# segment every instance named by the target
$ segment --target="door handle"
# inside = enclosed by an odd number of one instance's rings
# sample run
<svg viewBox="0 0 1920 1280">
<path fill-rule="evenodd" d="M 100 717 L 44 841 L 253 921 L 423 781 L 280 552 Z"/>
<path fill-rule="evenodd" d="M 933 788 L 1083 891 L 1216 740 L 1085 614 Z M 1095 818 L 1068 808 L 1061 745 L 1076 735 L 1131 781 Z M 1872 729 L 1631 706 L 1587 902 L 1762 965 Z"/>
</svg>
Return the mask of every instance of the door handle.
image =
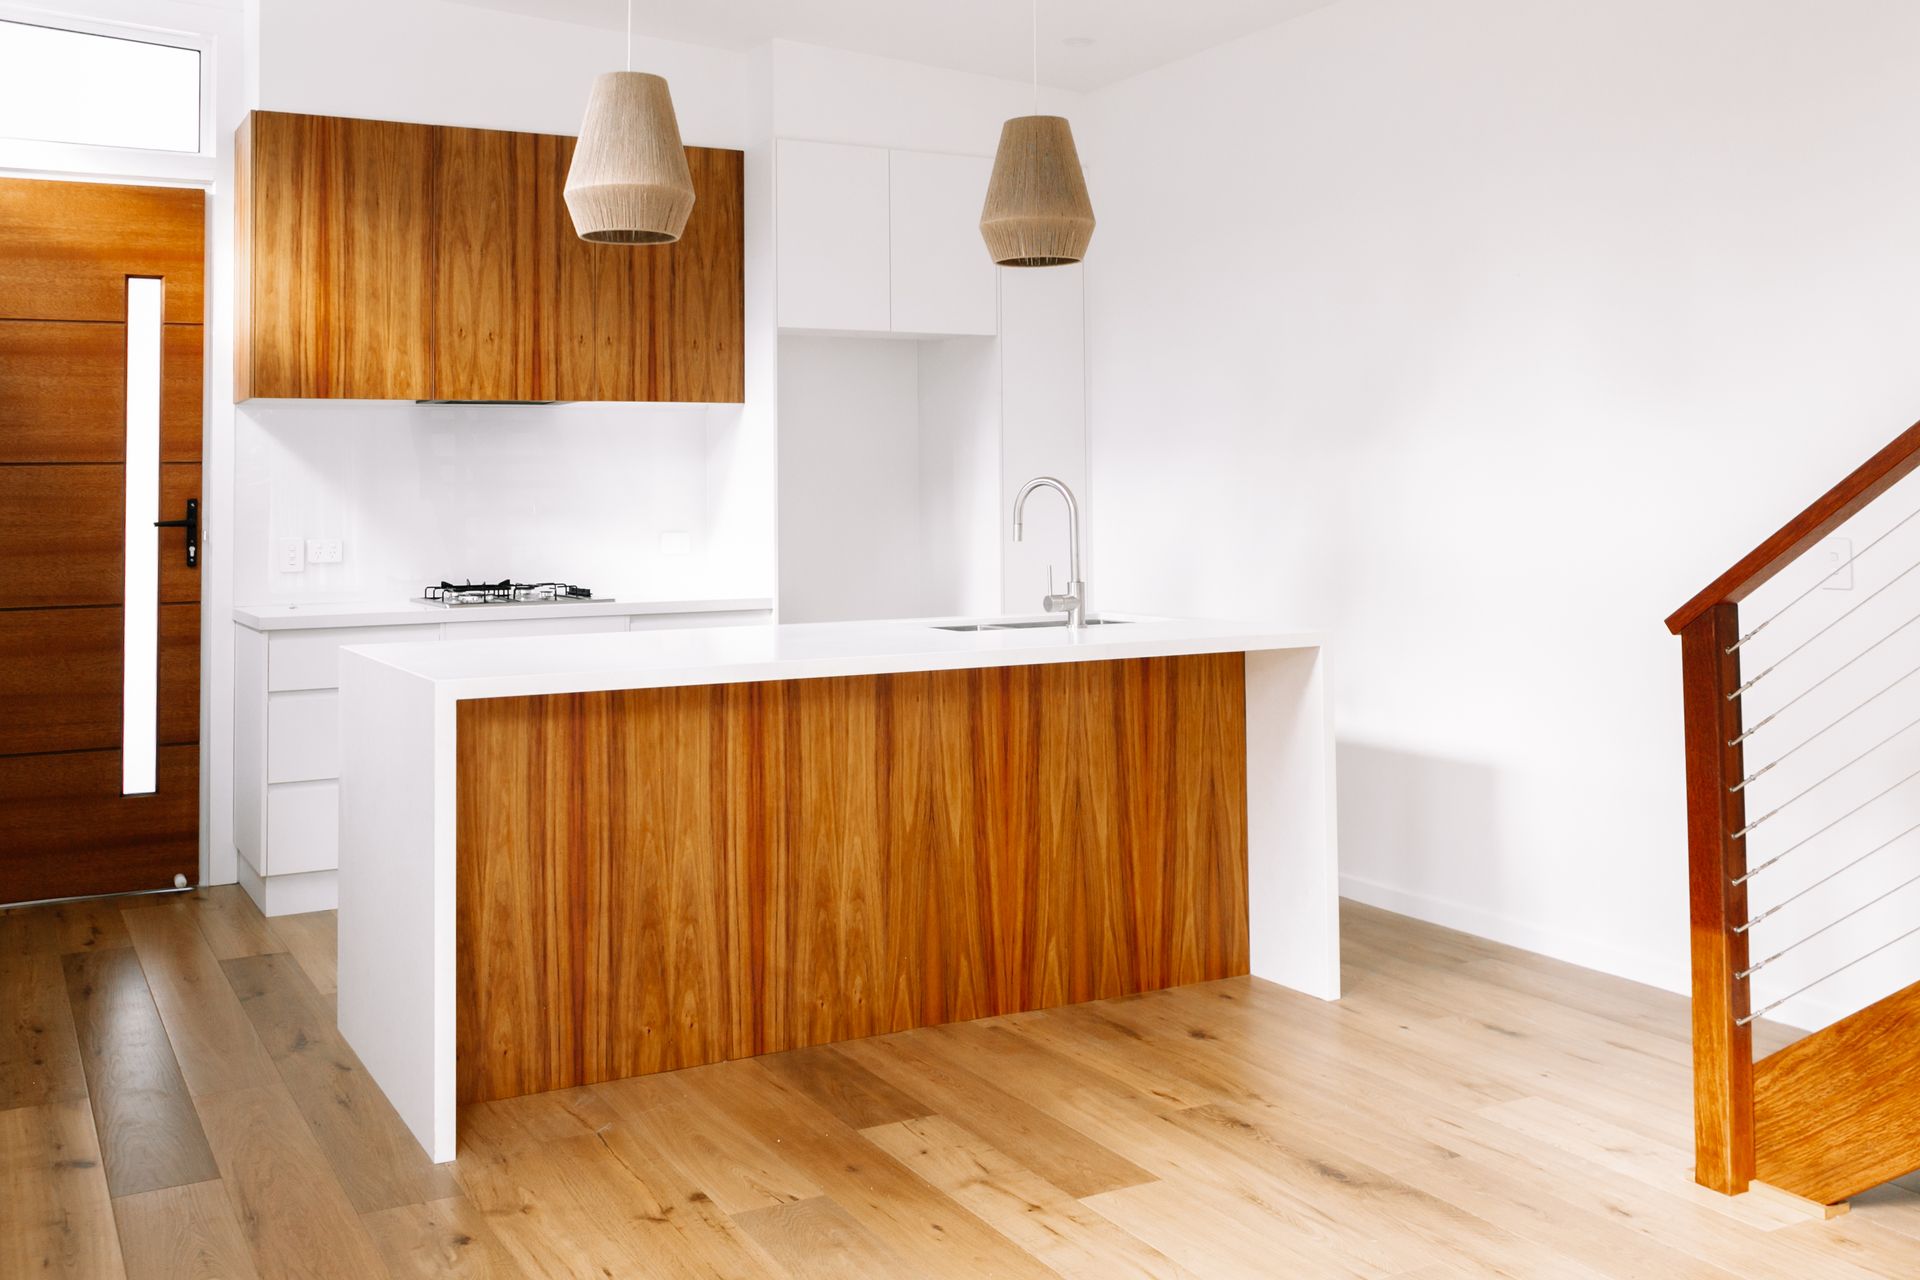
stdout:
<svg viewBox="0 0 1920 1280">
<path fill-rule="evenodd" d="M 185 549 L 186 563 L 189 568 L 197 568 L 198 560 L 200 526 L 199 513 L 199 500 L 190 498 L 186 502 L 186 511 L 183 519 L 154 521 L 154 528 L 182 528 L 185 532 Z"/>
</svg>

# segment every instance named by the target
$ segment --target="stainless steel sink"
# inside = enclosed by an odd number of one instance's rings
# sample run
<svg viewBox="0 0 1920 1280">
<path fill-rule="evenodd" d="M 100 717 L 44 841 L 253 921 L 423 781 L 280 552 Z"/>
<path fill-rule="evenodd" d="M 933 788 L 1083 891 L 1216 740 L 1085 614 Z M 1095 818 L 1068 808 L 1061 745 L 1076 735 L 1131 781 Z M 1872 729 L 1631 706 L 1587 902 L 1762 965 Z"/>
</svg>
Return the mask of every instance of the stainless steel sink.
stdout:
<svg viewBox="0 0 1920 1280">
<path fill-rule="evenodd" d="M 993 630 L 1063 628 L 1067 626 L 1067 619 L 1061 618 L 1035 621 L 992 622 L 957 624 L 938 624 L 936 629 L 958 632 L 976 632 Z M 1086 620 L 1086 626 L 1113 625 L 1124 625 L 1130 620 L 1092 618 Z"/>
</svg>

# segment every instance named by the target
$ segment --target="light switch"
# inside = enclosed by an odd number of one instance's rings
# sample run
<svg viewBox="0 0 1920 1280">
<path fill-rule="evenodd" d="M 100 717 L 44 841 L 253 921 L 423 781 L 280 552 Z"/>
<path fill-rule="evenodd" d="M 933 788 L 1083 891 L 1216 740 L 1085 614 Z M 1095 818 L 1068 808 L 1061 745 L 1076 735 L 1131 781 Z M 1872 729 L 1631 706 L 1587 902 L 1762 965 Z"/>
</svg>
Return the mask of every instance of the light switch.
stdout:
<svg viewBox="0 0 1920 1280">
<path fill-rule="evenodd" d="M 303 543 L 300 539 L 280 539 L 277 545 L 277 555 L 276 559 L 279 571 L 283 573 L 302 573 L 305 566 Z"/>
</svg>

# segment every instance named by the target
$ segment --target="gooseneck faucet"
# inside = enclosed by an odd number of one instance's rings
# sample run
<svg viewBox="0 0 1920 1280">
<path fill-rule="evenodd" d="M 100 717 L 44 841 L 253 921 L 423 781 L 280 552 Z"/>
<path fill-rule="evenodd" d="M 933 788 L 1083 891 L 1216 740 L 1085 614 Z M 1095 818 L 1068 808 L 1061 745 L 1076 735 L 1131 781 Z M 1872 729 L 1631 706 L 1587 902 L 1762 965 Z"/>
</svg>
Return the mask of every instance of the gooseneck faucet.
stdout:
<svg viewBox="0 0 1920 1280">
<path fill-rule="evenodd" d="M 1026 483 L 1017 494 L 1013 507 L 1012 537 L 1015 542 L 1023 541 L 1023 512 L 1027 499 L 1037 489 L 1050 488 L 1058 492 L 1066 504 L 1068 519 L 1069 547 L 1069 579 L 1064 593 L 1056 594 L 1051 589 L 1051 573 L 1049 579 L 1049 592 L 1043 598 L 1044 610 L 1050 613 L 1066 613 L 1068 630 L 1079 630 L 1086 626 L 1086 585 L 1082 577 L 1078 504 L 1072 491 L 1063 481 L 1050 476 L 1038 476 Z"/>
</svg>

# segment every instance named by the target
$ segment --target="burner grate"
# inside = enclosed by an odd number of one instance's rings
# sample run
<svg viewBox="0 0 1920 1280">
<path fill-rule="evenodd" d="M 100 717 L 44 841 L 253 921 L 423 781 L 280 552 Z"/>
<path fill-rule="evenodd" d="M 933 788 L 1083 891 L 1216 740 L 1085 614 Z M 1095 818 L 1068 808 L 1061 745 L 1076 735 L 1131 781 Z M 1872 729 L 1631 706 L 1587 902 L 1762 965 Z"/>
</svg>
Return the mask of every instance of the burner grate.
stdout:
<svg viewBox="0 0 1920 1280">
<path fill-rule="evenodd" d="M 585 601 L 593 599 L 593 592 L 588 588 L 560 582 L 520 583 L 509 579 L 494 583 L 465 583 L 459 584 L 443 581 L 437 586 L 428 586 L 423 593 L 423 599 L 430 603 L 445 605 L 466 605 Z"/>
</svg>

